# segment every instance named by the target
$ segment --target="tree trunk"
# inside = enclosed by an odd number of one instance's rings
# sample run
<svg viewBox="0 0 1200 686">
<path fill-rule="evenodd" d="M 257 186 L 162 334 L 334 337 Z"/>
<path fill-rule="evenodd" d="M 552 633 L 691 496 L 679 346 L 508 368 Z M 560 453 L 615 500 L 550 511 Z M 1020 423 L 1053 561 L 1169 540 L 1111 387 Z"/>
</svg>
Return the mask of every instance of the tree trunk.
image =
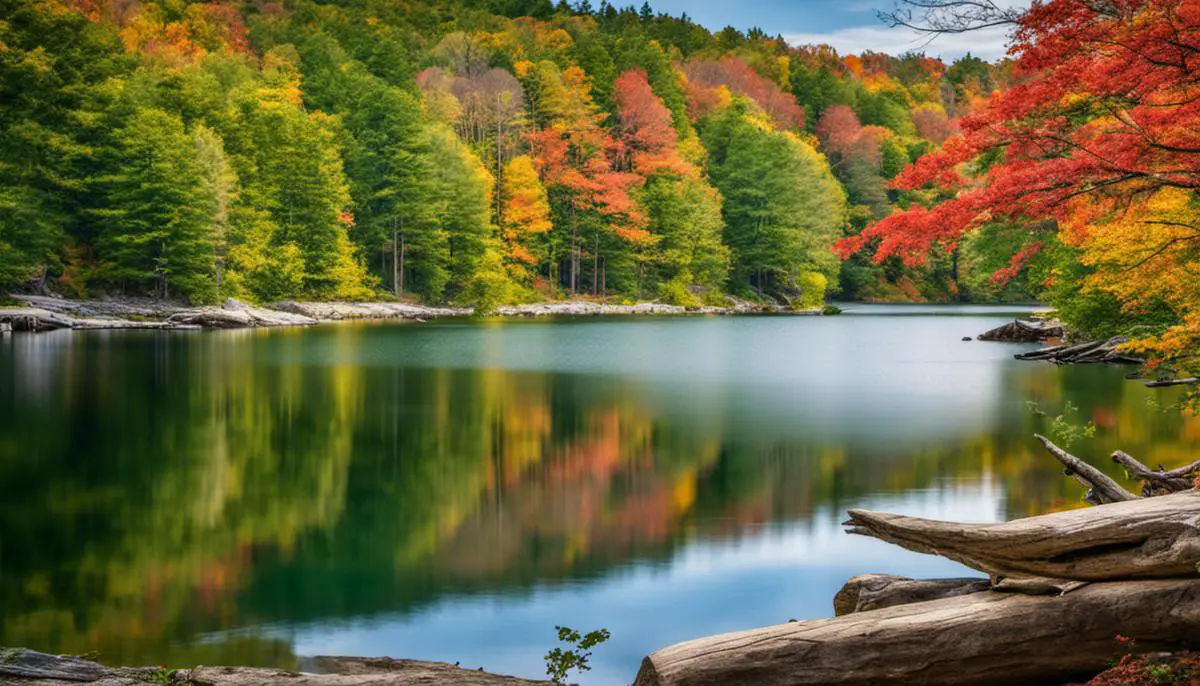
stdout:
<svg viewBox="0 0 1200 686">
<path fill-rule="evenodd" d="M 835 616 L 839 616 L 890 607 L 953 597 L 991 590 L 991 583 L 988 579 L 970 578 L 919 580 L 884 574 L 863 574 L 850 579 L 834 597 Z"/>
<path fill-rule="evenodd" d="M 1195 577 L 1200 556 L 1200 491 L 1191 491 L 1039 516 L 1000 524 L 963 524 L 857 510 L 850 511 L 849 532 L 878 538 L 913 551 L 940 555 L 995 576 L 1020 578 L 1037 577 L 1083 581 L 1186 577 Z"/>
<path fill-rule="evenodd" d="M 894 684 L 953 685 L 1058 684 L 1095 674 L 1124 649 L 1113 640 L 1117 633 L 1136 638 L 1138 650 L 1175 649 L 1200 643 L 1200 579 L 1097 583 L 1060 597 L 1016 595 L 991 591 L 849 615 L 835 619 L 799 622 L 690 641 L 654 653 L 644 660 L 634 686 L 672 686 Z"/>
<path fill-rule="evenodd" d="M 572 210 L 572 232 L 570 258 L 570 291 L 573 296 L 577 293 L 578 250 L 577 235 L 577 227 L 574 218 L 574 210 Z"/>
<path fill-rule="evenodd" d="M 405 290 L 405 256 L 406 250 L 405 235 L 402 230 L 399 234 L 399 255 L 393 257 L 393 264 L 395 272 L 394 277 L 394 282 L 396 285 L 396 293 L 397 297 L 403 297 Z M 395 236 L 393 243 L 395 248 Z"/>
</svg>

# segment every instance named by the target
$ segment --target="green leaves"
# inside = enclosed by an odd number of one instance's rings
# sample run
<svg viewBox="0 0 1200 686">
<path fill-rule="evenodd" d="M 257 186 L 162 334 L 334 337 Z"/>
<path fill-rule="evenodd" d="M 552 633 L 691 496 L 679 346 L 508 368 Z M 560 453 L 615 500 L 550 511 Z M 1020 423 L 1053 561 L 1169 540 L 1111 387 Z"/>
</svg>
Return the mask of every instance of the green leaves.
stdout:
<svg viewBox="0 0 1200 686">
<path fill-rule="evenodd" d="M 605 629 L 600 629 L 581 636 L 579 632 L 568 627 L 556 626 L 558 640 L 572 646 L 565 650 L 557 647 L 548 652 L 545 657 L 547 668 L 547 674 L 555 684 L 565 684 L 567 677 L 572 670 L 582 673 L 590 670 L 589 660 L 591 656 L 591 649 L 610 639 L 610 633 Z"/>
</svg>

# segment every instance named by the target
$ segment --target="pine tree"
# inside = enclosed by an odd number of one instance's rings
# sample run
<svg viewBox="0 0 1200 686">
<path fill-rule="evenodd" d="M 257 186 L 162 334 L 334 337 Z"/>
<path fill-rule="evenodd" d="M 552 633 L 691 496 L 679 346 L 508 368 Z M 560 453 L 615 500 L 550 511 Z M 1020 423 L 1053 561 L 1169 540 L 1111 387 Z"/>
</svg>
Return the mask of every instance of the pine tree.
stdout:
<svg viewBox="0 0 1200 686">
<path fill-rule="evenodd" d="M 105 281 L 164 298 L 179 294 L 199 303 L 216 299 L 213 225 L 218 211 L 218 199 L 199 160 L 196 139 L 187 133 L 179 117 L 151 108 L 138 109 L 114 135 L 107 170 L 97 181 L 104 198 L 104 208 L 96 210 L 102 228 L 96 248 L 101 255 Z"/>
</svg>

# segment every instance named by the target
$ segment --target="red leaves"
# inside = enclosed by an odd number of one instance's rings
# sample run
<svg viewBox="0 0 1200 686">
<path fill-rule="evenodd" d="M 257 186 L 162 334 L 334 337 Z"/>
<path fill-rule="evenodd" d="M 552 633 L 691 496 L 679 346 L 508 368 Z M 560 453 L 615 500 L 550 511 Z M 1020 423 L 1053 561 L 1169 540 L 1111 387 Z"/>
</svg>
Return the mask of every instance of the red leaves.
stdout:
<svg viewBox="0 0 1200 686">
<path fill-rule="evenodd" d="M 676 149 L 678 138 L 670 112 L 653 91 L 644 72 L 640 69 L 624 72 L 615 82 L 613 96 L 618 108 L 618 119 L 616 131 L 619 140 L 614 147 L 617 168 L 631 169 L 645 176 L 661 173 L 683 175 L 694 171 L 691 166 L 678 157 Z"/>
<path fill-rule="evenodd" d="M 700 90 L 692 95 L 693 109 L 706 105 L 711 106 L 720 99 L 712 93 L 703 94 L 702 90 L 715 91 L 722 86 L 727 87 L 731 92 L 754 100 L 775 122 L 780 129 L 801 129 L 804 124 L 804 109 L 797 102 L 794 96 L 781 90 L 777 84 L 759 74 L 751 67 L 737 57 L 729 56 L 718 61 L 710 60 L 691 60 L 682 67 L 693 91 Z"/>
<path fill-rule="evenodd" d="M 891 183 L 895 189 L 914 190 L 929 184 L 944 188 L 951 188 L 963 185 L 967 182 L 957 171 L 957 166 L 975 157 L 979 152 L 961 136 L 954 136 L 946 141 L 940 150 L 924 155 L 913 164 L 905 168 Z"/>
<path fill-rule="evenodd" d="M 1037 241 L 1024 247 L 1011 258 L 1009 266 L 999 270 L 990 279 L 991 283 L 1001 286 L 1006 285 L 1022 271 L 1031 259 L 1041 251 L 1044 246 L 1043 241 Z"/>
<path fill-rule="evenodd" d="M 911 267 L 924 264 L 926 254 L 936 245 L 951 245 L 976 219 L 979 213 L 979 196 L 969 195 L 963 198 L 951 200 L 929 209 L 918 206 L 906 211 L 899 211 L 868 227 L 858 235 L 844 238 L 835 246 L 835 250 L 844 258 L 862 249 L 874 239 L 880 240 L 874 259 L 880 263 L 889 256 L 898 255 Z"/>
<path fill-rule="evenodd" d="M 927 155 L 903 171 L 893 182 L 894 188 L 915 189 L 931 184 L 945 190 L 959 190 L 957 197 L 930 210 L 917 208 L 887 218 L 868 228 L 861 238 L 843 243 L 843 250 L 861 249 L 871 238 L 878 238 L 880 255 L 900 254 L 910 260 L 937 243 L 952 242 L 974 223 L 996 216 L 1034 220 L 1053 218 L 1075 228 L 1098 218 L 1089 205 L 1104 202 L 1104 197 L 1129 198 L 1164 187 L 1200 189 L 1200 81 L 1195 78 L 1200 61 L 1200 0 L 1123 0 L 1101 4 L 1069 0 L 1038 2 L 1023 18 L 1017 36 L 1015 73 L 1023 82 L 993 97 L 981 110 L 961 122 L 965 134 L 947 139 L 941 150 Z M 1003 153 L 985 174 L 970 181 L 961 174 L 963 164 L 995 150 Z M 1024 250 L 1005 273 L 1028 260 Z"/>
</svg>

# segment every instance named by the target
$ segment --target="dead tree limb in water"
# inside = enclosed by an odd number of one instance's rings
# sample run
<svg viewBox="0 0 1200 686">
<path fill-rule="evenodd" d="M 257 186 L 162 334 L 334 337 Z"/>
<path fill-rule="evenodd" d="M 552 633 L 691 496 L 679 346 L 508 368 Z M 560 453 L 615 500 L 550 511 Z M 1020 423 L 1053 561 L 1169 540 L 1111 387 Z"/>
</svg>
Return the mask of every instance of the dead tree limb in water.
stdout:
<svg viewBox="0 0 1200 686">
<path fill-rule="evenodd" d="M 1196 577 L 1200 551 L 1200 491 L 1193 490 L 1165 496 L 1114 503 L 1100 507 L 1062 512 L 997 524 L 967 524 L 856 510 L 850 511 L 849 533 L 874 537 L 917 552 L 943 556 L 997 577 L 1040 577 L 1080 581 Z"/>
<path fill-rule="evenodd" d="M 1187 490 L 1195 487 L 1195 481 L 1189 476 L 1200 469 L 1200 461 L 1183 468 L 1169 472 L 1162 470 L 1154 471 L 1133 457 L 1121 451 L 1115 451 L 1112 456 L 1113 461 L 1123 466 L 1130 477 L 1143 482 L 1143 497 L 1153 497 Z"/>
<path fill-rule="evenodd" d="M 1139 649 L 1156 650 L 1194 646 L 1200 643 L 1200 578 L 1092 584 L 1060 598 L 987 592 L 848 615 L 834 619 L 793 623 L 689 641 L 654 653 L 644 660 L 634 686 L 672 686 L 896 684 L 950 685 L 1015 684 L 1059 684 L 1097 674 L 1119 649 L 1113 639 L 1117 632 L 1137 638 Z"/>
<path fill-rule="evenodd" d="M 1015 359 L 1027 361 L 1048 361 L 1058 364 L 1086 364 L 1105 363 L 1128 364 L 1145 364 L 1144 360 L 1122 352 L 1121 347 L 1130 341 L 1127 337 L 1119 336 L 1107 340 L 1071 345 L 1054 346 L 1014 355 Z"/>
<path fill-rule="evenodd" d="M 1134 500 L 1139 498 L 1102 472 L 1079 458 L 1068 453 L 1041 435 L 1035 434 L 1035 438 L 1057 459 L 1063 464 L 1066 470 L 1066 475 L 1074 478 L 1089 489 L 1085 499 L 1090 503 L 1096 505 Z"/>
<path fill-rule="evenodd" d="M 1200 378 L 1192 377 L 1191 378 L 1175 379 L 1163 379 L 1147 382 L 1145 385 L 1150 388 L 1157 388 L 1178 386 L 1185 385 L 1195 385 L 1200 384 Z"/>
</svg>

